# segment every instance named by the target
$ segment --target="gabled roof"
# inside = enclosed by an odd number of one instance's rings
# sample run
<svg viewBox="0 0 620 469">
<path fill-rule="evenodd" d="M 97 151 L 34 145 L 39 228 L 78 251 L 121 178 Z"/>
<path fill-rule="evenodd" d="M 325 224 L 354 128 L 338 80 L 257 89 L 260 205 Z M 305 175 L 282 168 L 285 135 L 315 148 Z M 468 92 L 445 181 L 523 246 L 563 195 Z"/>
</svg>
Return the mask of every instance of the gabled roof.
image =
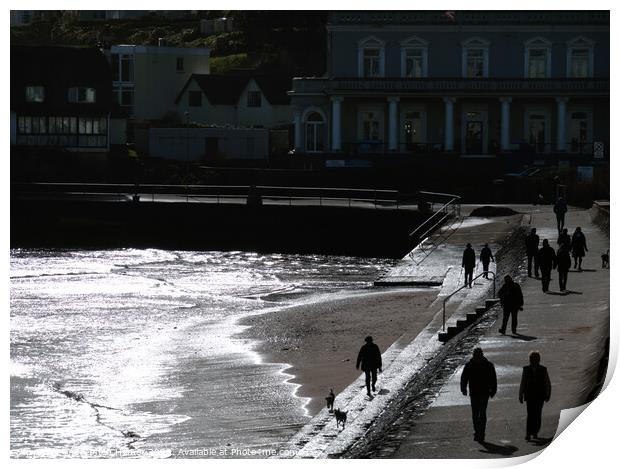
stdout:
<svg viewBox="0 0 620 469">
<path fill-rule="evenodd" d="M 56 46 L 11 46 L 10 67 L 11 109 L 38 114 L 53 112 L 87 113 L 92 112 L 108 112 L 113 108 L 112 89 L 112 72 L 107 60 L 99 49 L 90 47 Z M 68 103 L 68 91 L 69 87 L 88 87 L 96 89 L 96 102 L 91 104 Z M 45 95 L 44 103 L 28 103 L 25 99 L 25 86 L 43 86 Z"/>
<path fill-rule="evenodd" d="M 290 98 L 287 93 L 292 87 L 292 77 L 279 74 L 256 74 L 244 71 L 226 75 L 215 75 L 193 74 L 188 80 L 178 95 L 176 101 L 178 103 L 192 80 L 196 82 L 212 105 L 236 105 L 242 92 L 244 91 L 250 81 L 254 79 L 270 104 L 275 105 L 285 105 L 290 103 Z"/>
</svg>

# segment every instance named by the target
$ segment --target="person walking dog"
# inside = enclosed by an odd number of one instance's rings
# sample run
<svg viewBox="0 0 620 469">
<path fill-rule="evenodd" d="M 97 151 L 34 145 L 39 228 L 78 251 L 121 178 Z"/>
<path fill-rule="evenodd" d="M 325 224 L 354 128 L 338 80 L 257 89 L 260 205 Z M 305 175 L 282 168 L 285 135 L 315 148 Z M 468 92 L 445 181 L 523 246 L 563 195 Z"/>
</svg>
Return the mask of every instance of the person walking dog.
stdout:
<svg viewBox="0 0 620 469">
<path fill-rule="evenodd" d="M 364 372 L 367 391 L 367 396 L 372 397 L 371 390 L 371 383 L 372 385 L 372 390 L 374 393 L 377 379 L 377 370 L 382 371 L 382 356 L 379 348 L 373 341 L 373 337 L 369 336 L 365 338 L 365 344 L 361 347 L 357 357 L 356 368 L 357 369 L 361 368 Z"/>
</svg>

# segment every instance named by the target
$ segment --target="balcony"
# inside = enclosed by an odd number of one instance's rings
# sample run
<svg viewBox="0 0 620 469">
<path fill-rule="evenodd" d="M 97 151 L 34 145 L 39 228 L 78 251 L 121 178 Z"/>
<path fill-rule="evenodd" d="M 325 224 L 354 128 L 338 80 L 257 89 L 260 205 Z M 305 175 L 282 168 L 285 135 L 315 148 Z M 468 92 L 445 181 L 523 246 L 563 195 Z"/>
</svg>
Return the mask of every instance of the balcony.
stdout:
<svg viewBox="0 0 620 469">
<path fill-rule="evenodd" d="M 564 78 L 540 79 L 492 78 L 480 79 L 452 78 L 427 78 L 421 79 L 385 78 L 294 78 L 292 94 L 326 94 L 361 95 L 389 93 L 408 94 L 417 94 L 422 93 L 429 95 L 444 96 L 448 94 L 481 95 L 513 96 L 522 94 L 543 96 L 564 95 L 595 96 L 609 97 L 610 82 L 608 78 L 586 78 L 582 79 Z"/>
</svg>

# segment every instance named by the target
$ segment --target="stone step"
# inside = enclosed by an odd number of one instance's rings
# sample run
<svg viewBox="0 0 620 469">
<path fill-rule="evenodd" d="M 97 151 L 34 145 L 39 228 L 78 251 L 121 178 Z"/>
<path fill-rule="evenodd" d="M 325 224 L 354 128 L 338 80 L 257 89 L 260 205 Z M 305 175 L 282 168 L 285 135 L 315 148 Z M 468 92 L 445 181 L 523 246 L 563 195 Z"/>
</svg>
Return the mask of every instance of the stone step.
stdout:
<svg viewBox="0 0 620 469">
<path fill-rule="evenodd" d="M 478 318 L 478 315 L 475 313 L 468 313 L 467 316 L 467 320 L 471 323 L 475 322 Z"/>
<path fill-rule="evenodd" d="M 477 316 L 481 316 L 483 314 L 487 311 L 487 308 L 484 306 L 478 306 L 480 307 L 476 307 L 475 313 Z"/>
<path fill-rule="evenodd" d="M 496 298 L 492 298 L 490 299 L 486 299 L 485 301 L 485 305 L 487 309 L 491 308 L 501 301 L 500 300 Z"/>
</svg>

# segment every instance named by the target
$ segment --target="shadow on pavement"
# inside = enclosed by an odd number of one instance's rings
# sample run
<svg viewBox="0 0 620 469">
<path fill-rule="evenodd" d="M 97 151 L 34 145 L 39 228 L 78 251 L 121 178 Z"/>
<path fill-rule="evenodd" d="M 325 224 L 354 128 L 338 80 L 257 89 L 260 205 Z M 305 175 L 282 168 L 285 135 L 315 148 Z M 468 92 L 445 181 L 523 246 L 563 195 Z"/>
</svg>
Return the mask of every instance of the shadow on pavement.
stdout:
<svg viewBox="0 0 620 469">
<path fill-rule="evenodd" d="M 535 446 L 545 446 L 549 444 L 550 444 L 553 439 L 554 438 L 539 438 L 533 439 L 532 442 Z"/>
<path fill-rule="evenodd" d="M 492 443 L 486 442 L 482 442 L 480 443 L 485 449 L 478 450 L 483 453 L 496 454 L 505 456 L 509 456 L 519 449 L 515 446 L 509 445 L 497 445 Z"/>
<path fill-rule="evenodd" d="M 388 389 L 382 389 L 376 394 L 381 395 L 385 395 L 390 393 L 390 390 Z"/>
<path fill-rule="evenodd" d="M 521 340 L 526 341 L 532 341 L 537 339 L 537 337 L 533 336 L 529 336 L 517 333 L 516 334 L 512 334 L 511 337 Z"/>
</svg>

